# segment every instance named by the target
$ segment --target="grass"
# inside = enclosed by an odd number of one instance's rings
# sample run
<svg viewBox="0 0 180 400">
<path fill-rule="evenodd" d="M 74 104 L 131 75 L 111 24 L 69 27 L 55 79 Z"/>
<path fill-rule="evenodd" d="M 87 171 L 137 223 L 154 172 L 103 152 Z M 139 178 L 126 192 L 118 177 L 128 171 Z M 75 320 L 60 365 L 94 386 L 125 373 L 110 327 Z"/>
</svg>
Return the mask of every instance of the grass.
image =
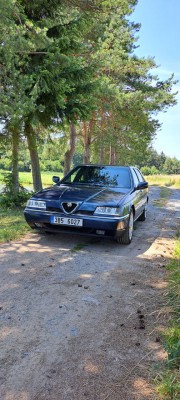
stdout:
<svg viewBox="0 0 180 400">
<path fill-rule="evenodd" d="M 0 223 L 1 227 L 0 232 L 0 243 L 20 238 L 23 235 L 27 233 L 30 229 L 26 222 L 24 218 L 23 211 L 22 209 L 16 209 L 12 210 L 8 210 L 0 211 Z"/>
<path fill-rule="evenodd" d="M 153 201 L 153 204 L 158 207 L 165 207 L 167 203 L 169 196 L 170 198 L 171 193 L 171 189 L 170 189 L 166 187 L 162 187 L 160 191 L 159 198 Z"/>
<path fill-rule="evenodd" d="M 85 243 L 79 243 L 71 249 L 71 252 L 76 252 L 80 251 L 86 246 L 88 245 Z"/>
<path fill-rule="evenodd" d="M 160 396 L 160 399 L 167 400 L 176 400 L 180 399 L 180 332 L 180 233 L 179 231 L 177 239 L 174 258 L 168 266 L 169 274 L 168 280 L 168 284 L 167 303 L 171 310 L 169 323 L 163 335 L 164 347 L 168 354 L 168 358 L 167 362 L 163 371 L 161 371 L 156 379 L 157 391 Z"/>
<path fill-rule="evenodd" d="M 52 176 L 55 175 L 60 177 L 61 179 L 63 176 L 63 174 L 59 172 L 53 172 L 49 171 L 47 172 L 43 172 L 41 173 L 42 181 L 43 186 L 47 186 L 52 184 Z M 23 186 L 31 187 L 33 185 L 32 176 L 31 172 L 19 172 L 19 176 L 20 182 Z M 5 173 L 8 173 L 8 171 L 0 170 L 0 184 L 3 184 L 3 178 Z"/>
<path fill-rule="evenodd" d="M 162 186 L 171 187 L 179 189 L 180 187 L 180 175 L 148 175 L 150 176 L 146 176 L 146 179 L 149 183 L 149 185 Z"/>
</svg>

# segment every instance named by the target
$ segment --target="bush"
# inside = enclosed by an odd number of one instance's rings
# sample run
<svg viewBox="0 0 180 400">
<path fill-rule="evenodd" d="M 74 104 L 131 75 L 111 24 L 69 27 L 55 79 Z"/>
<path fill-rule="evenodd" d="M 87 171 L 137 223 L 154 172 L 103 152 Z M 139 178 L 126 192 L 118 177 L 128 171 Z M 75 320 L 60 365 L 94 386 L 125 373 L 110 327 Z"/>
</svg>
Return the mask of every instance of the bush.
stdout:
<svg viewBox="0 0 180 400">
<path fill-rule="evenodd" d="M 0 169 L 6 170 L 10 170 L 11 168 L 11 160 L 8 158 L 2 158 L 0 161 Z"/>
<path fill-rule="evenodd" d="M 59 160 L 51 161 L 53 160 L 44 160 L 40 162 L 40 165 L 41 171 L 52 171 L 63 172 L 63 168 Z"/>
<path fill-rule="evenodd" d="M 150 175 L 151 173 L 151 167 L 145 166 L 141 168 L 141 171 L 143 175 Z"/>
<path fill-rule="evenodd" d="M 159 173 L 158 169 L 154 166 L 152 166 L 151 169 L 151 175 L 157 175 Z"/>
<path fill-rule="evenodd" d="M 14 188 L 13 182 L 13 178 L 11 173 L 5 173 L 3 181 L 5 185 L 3 192 L 0 199 L 0 206 L 4 209 L 12 208 L 15 207 L 19 207 L 25 204 L 28 199 L 32 196 L 32 192 L 30 192 L 26 189 L 20 184 L 19 185 L 19 191 L 15 191 Z"/>
<path fill-rule="evenodd" d="M 158 169 L 154 166 L 148 167 L 150 166 L 145 166 L 141 168 L 141 171 L 143 175 L 157 175 L 159 173 Z"/>
</svg>

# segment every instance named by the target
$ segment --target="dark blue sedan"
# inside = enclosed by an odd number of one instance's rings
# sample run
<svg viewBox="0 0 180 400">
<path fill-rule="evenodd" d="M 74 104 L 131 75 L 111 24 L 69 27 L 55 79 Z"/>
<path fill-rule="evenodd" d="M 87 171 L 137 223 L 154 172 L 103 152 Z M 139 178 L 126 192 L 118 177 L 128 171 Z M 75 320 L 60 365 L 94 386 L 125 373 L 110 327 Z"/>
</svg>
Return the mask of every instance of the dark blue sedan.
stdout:
<svg viewBox="0 0 180 400">
<path fill-rule="evenodd" d="M 143 177 L 140 171 L 135 167 L 92 165 L 81 165 L 76 167 L 71 171 L 61 180 L 55 175 L 53 178 L 54 185 L 35 194 L 31 198 L 28 202 L 24 212 L 27 223 L 34 229 L 47 232 L 55 232 L 72 233 L 106 237 L 113 237 L 121 244 L 129 244 L 132 239 L 134 222 L 138 219 L 142 221 L 146 220 L 146 215 L 148 200 L 148 184 Z"/>
</svg>

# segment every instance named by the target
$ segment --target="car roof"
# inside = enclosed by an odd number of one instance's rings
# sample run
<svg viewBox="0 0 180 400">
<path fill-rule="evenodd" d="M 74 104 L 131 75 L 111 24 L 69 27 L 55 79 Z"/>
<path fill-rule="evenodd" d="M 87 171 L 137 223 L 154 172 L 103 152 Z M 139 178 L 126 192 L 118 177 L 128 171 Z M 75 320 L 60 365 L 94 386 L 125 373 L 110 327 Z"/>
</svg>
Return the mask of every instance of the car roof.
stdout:
<svg viewBox="0 0 180 400">
<path fill-rule="evenodd" d="M 119 165 L 115 164 L 117 165 L 100 164 L 80 164 L 75 167 L 85 167 L 83 166 L 92 167 L 107 167 L 112 168 L 110 167 L 114 168 L 112 167 L 128 168 L 134 168 L 130 166 Z"/>
</svg>

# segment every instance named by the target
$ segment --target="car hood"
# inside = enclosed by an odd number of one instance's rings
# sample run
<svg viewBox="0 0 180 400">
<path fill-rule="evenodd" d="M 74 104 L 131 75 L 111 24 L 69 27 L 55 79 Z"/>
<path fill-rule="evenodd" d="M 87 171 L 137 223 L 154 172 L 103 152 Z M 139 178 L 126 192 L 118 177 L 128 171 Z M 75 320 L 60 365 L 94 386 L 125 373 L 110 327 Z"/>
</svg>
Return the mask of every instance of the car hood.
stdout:
<svg viewBox="0 0 180 400">
<path fill-rule="evenodd" d="M 108 188 L 96 186 L 88 186 L 82 185 L 84 186 L 76 185 L 78 186 L 64 185 L 54 186 L 43 190 L 39 192 L 33 197 L 48 201 L 54 201 L 58 200 L 61 202 L 76 202 L 81 203 L 85 202 L 96 203 L 107 203 L 113 205 L 117 205 L 122 198 L 128 193 L 129 193 L 130 189 L 122 188 Z"/>
</svg>

